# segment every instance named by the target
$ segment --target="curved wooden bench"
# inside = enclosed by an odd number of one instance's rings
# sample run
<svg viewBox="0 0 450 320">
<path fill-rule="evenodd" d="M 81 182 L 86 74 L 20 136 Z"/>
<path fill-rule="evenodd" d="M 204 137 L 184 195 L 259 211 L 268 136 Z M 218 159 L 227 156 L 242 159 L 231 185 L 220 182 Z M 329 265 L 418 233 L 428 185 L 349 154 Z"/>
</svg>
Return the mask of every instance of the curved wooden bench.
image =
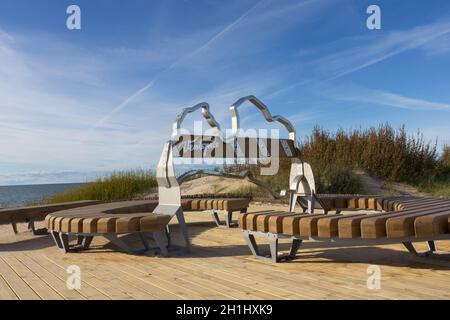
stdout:
<svg viewBox="0 0 450 320">
<path fill-rule="evenodd" d="M 172 216 L 157 212 L 153 212 L 158 204 L 158 200 L 141 200 L 99 204 L 86 207 L 60 211 L 48 214 L 45 219 L 45 225 L 51 234 L 57 246 L 66 252 L 72 249 L 88 249 L 94 236 L 100 235 L 105 237 L 127 252 L 139 252 L 144 250 L 134 250 L 130 248 L 117 236 L 121 234 L 138 233 L 141 237 L 145 250 L 149 249 L 144 233 L 151 233 L 162 253 L 167 254 L 166 246 L 162 237 Z M 231 214 L 235 211 L 246 212 L 250 199 L 239 198 L 235 199 L 182 199 L 182 209 L 188 211 L 211 210 L 217 216 L 217 211 L 224 210 L 228 214 L 227 225 L 231 226 Z M 69 235 L 75 235 L 78 241 L 76 246 L 69 246 Z"/>
<path fill-rule="evenodd" d="M 138 233 L 141 237 L 144 246 L 144 250 L 148 250 L 148 245 L 143 233 L 151 233 L 162 253 L 166 253 L 165 245 L 163 243 L 162 234 L 172 217 L 164 214 L 152 213 L 158 204 L 158 200 L 143 200 L 141 201 L 130 201 L 99 204 L 86 207 L 60 211 L 52 213 L 46 216 L 45 220 L 45 224 L 52 236 L 57 246 L 65 252 L 68 252 L 74 249 L 88 249 L 94 236 L 100 235 L 105 237 L 127 252 L 138 252 L 143 250 L 133 250 L 117 236 L 121 234 Z M 75 235 L 77 238 L 77 243 L 74 247 L 69 245 L 69 235 Z"/>
<path fill-rule="evenodd" d="M 18 232 L 17 227 L 17 223 L 23 222 L 28 223 L 29 230 L 32 230 L 33 234 L 38 234 L 45 233 L 47 230 L 35 230 L 34 222 L 44 220 L 46 216 L 50 213 L 63 210 L 74 208 L 87 206 L 97 204 L 101 201 L 91 200 L 86 201 L 78 201 L 53 204 L 41 205 L 25 207 L 15 208 L 10 208 L 0 209 L 0 224 L 11 224 L 14 232 L 16 235 Z"/>
<path fill-rule="evenodd" d="M 331 240 L 348 239 L 370 240 L 374 243 L 403 243 L 410 252 L 417 253 L 411 242 L 428 241 L 430 248 L 429 253 L 435 250 L 434 240 L 445 239 L 450 239 L 450 199 L 406 196 L 388 197 L 366 196 L 318 196 L 325 213 L 321 214 L 301 214 L 289 212 L 259 212 L 240 215 L 239 224 L 244 231 L 244 236 L 251 250 L 256 256 L 260 255 L 253 235 L 262 235 L 268 238 L 271 246 L 271 261 L 278 261 L 278 238 L 285 237 L 293 239 L 293 246 L 290 255 L 283 258 L 293 258 L 302 240 L 309 239 Z M 353 210 L 366 210 L 383 211 L 375 213 L 355 213 L 343 215 L 337 212 L 348 209 Z M 330 210 L 336 210 L 337 214 L 326 214 Z"/>
<path fill-rule="evenodd" d="M 233 212 L 246 213 L 251 200 L 247 198 L 232 198 L 224 199 L 219 198 L 211 199 L 212 198 L 197 199 L 199 198 L 189 199 L 186 198 L 181 200 L 181 204 L 184 211 L 210 211 L 215 222 L 217 226 L 221 227 L 222 226 L 231 227 L 236 225 L 232 223 L 232 216 Z M 221 222 L 218 215 L 221 211 L 224 215 L 224 223 Z"/>
</svg>

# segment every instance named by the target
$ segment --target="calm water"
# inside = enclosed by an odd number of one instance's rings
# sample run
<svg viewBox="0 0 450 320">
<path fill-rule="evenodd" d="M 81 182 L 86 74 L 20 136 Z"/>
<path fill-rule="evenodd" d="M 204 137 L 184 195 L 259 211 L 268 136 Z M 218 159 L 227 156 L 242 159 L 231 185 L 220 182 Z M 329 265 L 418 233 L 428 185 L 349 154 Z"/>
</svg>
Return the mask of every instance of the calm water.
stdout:
<svg viewBox="0 0 450 320">
<path fill-rule="evenodd" d="M 28 203 L 33 203 L 50 197 L 56 194 L 78 186 L 83 185 L 80 183 L 72 183 L 68 184 L 56 184 L 34 185 L 10 186 L 0 186 L 0 208 L 5 207 L 14 207 L 24 205 Z"/>
</svg>

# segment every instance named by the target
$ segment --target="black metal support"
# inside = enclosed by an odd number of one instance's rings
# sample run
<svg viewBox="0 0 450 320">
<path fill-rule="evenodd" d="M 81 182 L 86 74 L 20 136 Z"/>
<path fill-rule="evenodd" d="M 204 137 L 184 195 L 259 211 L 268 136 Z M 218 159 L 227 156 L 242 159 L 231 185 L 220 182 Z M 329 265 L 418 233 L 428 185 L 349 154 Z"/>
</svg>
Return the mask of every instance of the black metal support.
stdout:
<svg viewBox="0 0 450 320">
<path fill-rule="evenodd" d="M 220 221 L 220 219 L 217 212 L 213 210 L 211 213 L 212 215 L 212 217 L 217 226 L 217 227 L 221 227 L 222 225 Z"/>
<path fill-rule="evenodd" d="M 219 227 L 223 227 L 230 228 L 235 227 L 238 225 L 235 223 L 233 223 L 232 217 L 233 211 L 229 210 L 229 211 L 224 212 L 224 222 L 221 221 L 219 217 L 218 213 L 215 209 L 211 211 L 212 217 L 218 228 Z M 248 210 L 245 209 L 240 211 L 242 212 L 240 213 L 244 213 Z"/>
<path fill-rule="evenodd" d="M 293 239 L 293 240 L 290 251 L 289 255 L 290 259 L 294 259 L 295 258 L 298 251 L 302 243 L 302 240 L 297 239 Z"/>
<path fill-rule="evenodd" d="M 77 246 L 82 246 L 83 244 L 84 238 L 85 237 L 81 235 L 77 235 Z"/>
<path fill-rule="evenodd" d="M 54 241 L 56 246 L 60 249 L 62 249 L 63 248 L 61 240 L 59 236 L 58 232 L 52 231 L 50 233 Z"/>
<path fill-rule="evenodd" d="M 434 241 L 430 240 L 432 241 L 427 241 L 430 252 L 435 252 L 436 250 L 436 246 L 435 241 Z"/>
<path fill-rule="evenodd" d="M 34 221 L 32 220 L 28 222 L 28 230 L 31 230 L 34 236 L 35 234 L 36 236 L 36 231 Z"/>
<path fill-rule="evenodd" d="M 14 234 L 18 234 L 17 224 L 16 222 L 12 222 L 11 224 Z"/>
<path fill-rule="evenodd" d="M 414 246 L 411 242 L 401 242 L 410 253 L 420 257 L 426 257 L 432 254 L 436 251 L 436 249 L 435 242 L 430 240 L 431 241 L 427 241 L 428 247 L 429 245 L 429 250 L 427 251 L 421 252 L 417 252 L 417 251 Z"/>
<path fill-rule="evenodd" d="M 249 231 L 245 230 L 244 229 L 243 234 L 247 244 L 249 247 L 253 255 L 256 257 L 260 256 L 259 251 L 254 235 L 249 233 Z"/>
<path fill-rule="evenodd" d="M 165 229 L 165 235 L 167 239 L 167 246 L 170 247 L 171 245 L 171 239 L 170 228 L 168 224 Z"/>
<path fill-rule="evenodd" d="M 84 241 L 83 248 L 85 249 L 89 249 L 91 243 L 94 237 L 92 236 L 86 236 L 84 237 Z"/>
<path fill-rule="evenodd" d="M 61 242 L 61 246 L 60 248 L 66 253 L 70 251 L 69 242 L 69 234 L 59 233 L 59 237 Z"/>
</svg>

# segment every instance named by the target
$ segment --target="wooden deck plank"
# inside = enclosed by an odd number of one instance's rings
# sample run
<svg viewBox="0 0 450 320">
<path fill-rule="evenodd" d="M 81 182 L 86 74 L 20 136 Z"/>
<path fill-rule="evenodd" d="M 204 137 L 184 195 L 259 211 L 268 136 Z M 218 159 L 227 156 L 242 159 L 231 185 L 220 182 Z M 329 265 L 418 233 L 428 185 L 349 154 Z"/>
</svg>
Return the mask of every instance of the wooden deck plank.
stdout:
<svg viewBox="0 0 450 320">
<path fill-rule="evenodd" d="M 82 282 L 88 283 L 92 287 L 93 287 L 103 294 L 112 299 L 121 300 L 132 300 L 133 298 L 128 292 L 121 289 L 119 284 L 118 286 L 116 277 L 110 277 L 107 282 L 103 280 L 91 273 L 92 269 L 90 268 L 96 268 L 98 264 L 93 264 L 88 267 L 84 266 L 82 269 L 82 264 L 78 261 L 71 261 L 70 265 L 74 264 L 80 266 L 81 270 L 81 278 Z M 56 257 L 51 258 L 45 257 L 50 261 L 59 266 L 63 268 L 60 261 L 59 262 L 60 258 Z M 82 285 L 81 291 L 84 290 Z"/>
<path fill-rule="evenodd" d="M 228 299 L 441 299 L 450 299 L 450 254 L 442 253 L 450 251 L 450 241 L 437 241 L 439 254 L 429 258 L 414 258 L 400 244 L 376 246 L 358 245 L 346 240 L 342 244 L 314 241 L 306 241 L 301 247 L 297 259 L 287 263 L 274 264 L 253 258 L 239 229 L 215 228 L 209 214 L 199 212 L 195 213 L 189 212 L 186 216 L 189 234 L 192 239 L 192 251 L 186 255 L 163 258 L 155 256 L 150 252 L 140 257 L 112 251 L 110 247 L 100 249 L 107 241 L 101 237 L 94 238 L 92 249 L 86 252 L 64 254 L 51 245 L 49 237 L 34 237 L 28 232 L 13 237 L 7 225 L 0 226 L 0 299 L 11 299 L 24 298 L 24 294 L 18 297 L 15 293 L 24 285 L 34 294 L 33 288 L 40 293 L 45 288 L 57 292 L 66 299 L 188 299 L 204 300 L 217 298 Z M 65 291 L 67 275 L 66 267 L 73 264 L 80 266 L 82 273 L 82 285 L 80 290 Z M 42 284 L 29 282 L 30 286 L 2 260 L 15 259 L 37 276 L 33 281 L 41 280 Z M 373 264 L 379 265 L 382 272 L 382 289 L 370 290 L 366 288 L 367 267 Z M 172 221 L 173 242 L 178 244 L 181 239 L 176 221 Z M 248 211 L 260 211 L 266 210 L 282 211 L 279 205 L 262 208 L 255 206 Z M 288 249 L 287 240 L 280 240 L 281 249 Z M 419 243 L 418 249 L 425 249 L 425 244 Z M 8 269 L 14 273 L 4 277 Z"/>
<path fill-rule="evenodd" d="M 124 273 L 117 272 L 114 276 L 114 274 L 109 267 L 102 264 L 97 264 L 95 268 L 89 267 L 82 265 L 80 266 L 84 272 L 88 272 L 92 275 L 104 282 L 109 282 L 111 286 L 113 286 L 115 291 L 120 291 L 125 294 L 129 296 L 133 299 L 144 300 L 158 299 L 158 296 L 153 294 L 149 291 L 143 288 L 135 283 L 129 281 L 126 276 L 121 275 Z"/>
<path fill-rule="evenodd" d="M 18 300 L 19 298 L 0 273 L 0 300 Z"/>
<path fill-rule="evenodd" d="M 170 259 L 164 259 L 164 262 L 158 261 L 159 263 L 150 265 L 142 262 L 133 261 L 132 267 L 139 273 L 150 273 L 152 278 L 156 278 L 160 281 L 162 280 L 166 283 L 170 284 L 171 281 L 177 284 L 177 291 L 172 292 L 180 296 L 181 296 L 185 299 L 194 292 L 198 296 L 194 299 L 208 299 L 206 300 L 215 299 L 234 299 L 233 297 L 219 291 L 217 287 L 210 282 L 209 285 L 205 285 L 205 281 L 195 275 L 182 272 L 176 267 L 166 262 Z M 172 290 L 168 288 L 167 290 Z"/>
<path fill-rule="evenodd" d="M 352 266 L 359 264 L 355 263 L 350 263 L 348 268 L 343 269 L 346 275 L 340 275 L 340 279 L 344 281 L 345 284 L 352 283 L 354 276 L 352 272 L 348 272 L 350 267 L 352 270 L 356 269 Z M 408 296 L 408 293 L 403 292 L 405 287 L 404 282 L 407 282 L 408 280 L 403 281 L 403 285 L 400 281 L 400 286 L 395 294 L 402 296 Z M 341 289 L 334 294 L 337 295 L 342 295 L 342 283 L 341 281 L 339 286 L 333 279 L 329 280 L 326 280 L 336 284 L 331 287 Z M 324 278 L 322 277 L 316 278 L 312 277 L 313 284 L 323 282 Z M 432 281 L 425 281 L 419 284 L 423 286 L 420 288 L 426 288 L 428 284 L 428 286 L 432 285 Z M 295 282 L 295 280 L 299 278 L 298 271 L 294 277 L 294 273 L 292 276 L 291 283 Z M 272 271 L 279 273 L 284 268 L 278 268 L 277 264 L 277 268 Z M 329 272 L 330 275 L 335 275 L 336 273 L 334 267 L 332 271 L 331 269 Z M 331 292 L 330 286 L 328 286 L 323 289 Z M 430 299 L 430 296 L 423 295 L 423 298 L 426 299 L 426 298 Z M 290 266 L 294 265 L 289 263 L 282 266 Z M 365 289 L 364 295 L 367 295 L 367 289 Z M 355 287 L 351 287 L 353 293 L 354 289 L 355 291 Z M 229 262 L 232 259 L 228 259 L 225 261 Z M 408 297 L 413 299 L 414 295 Z M 419 293 L 415 293 L 416 296 L 421 293 L 417 292 Z M 226 262 L 221 262 L 220 265 L 221 265 Z M 446 272 L 447 276 L 450 273 Z M 448 288 L 448 283 L 445 287 Z M 414 286 L 411 291 L 414 291 Z M 304 284 L 303 281 L 300 285 Z M 345 296 L 349 297 L 346 293 Z M 262 267 L 258 267 L 259 270 Z M 301 262 L 301 257 L 299 259 Z M 440 296 L 445 296 L 444 294 Z M 416 283 L 416 285 L 418 284 L 420 283 Z M 376 296 L 372 296 L 372 298 L 374 297 Z M 373 258 L 376 259 L 376 257 Z M 351 260 L 351 255 L 350 258 Z M 303 268 L 303 263 L 302 266 Z M 444 292 L 446 291 L 441 291 Z"/>
<path fill-rule="evenodd" d="M 60 265 L 54 262 L 49 256 L 53 256 L 55 255 L 38 254 L 40 255 L 33 256 L 33 260 L 38 263 L 46 269 L 54 274 L 65 283 L 67 279 L 67 269 Z M 87 299 L 98 300 L 107 300 L 112 299 L 106 293 L 99 290 L 93 286 L 87 281 L 85 277 L 82 277 L 81 280 L 82 284 L 79 293 L 86 297 Z M 72 264 L 67 264 L 68 266 Z"/>
<path fill-rule="evenodd" d="M 195 275 L 197 280 L 199 277 L 205 285 L 214 286 L 218 286 L 217 288 L 231 296 L 235 299 L 279 299 L 284 297 L 271 290 L 268 288 L 264 288 L 267 290 L 262 290 L 245 279 L 241 278 L 236 278 L 234 273 L 226 272 L 222 271 L 223 267 L 219 265 L 215 268 L 208 268 L 195 262 L 189 258 L 182 266 L 173 261 L 169 261 L 170 264 L 187 275 Z"/>
<path fill-rule="evenodd" d="M 27 255 L 14 256 L 24 265 L 32 271 L 44 282 L 50 287 L 61 295 L 64 299 L 71 300 L 86 300 L 86 297 L 82 295 L 79 291 L 75 290 L 71 290 L 67 288 L 66 279 L 60 279 L 58 276 L 46 269 L 40 264 L 35 261 Z"/>
<path fill-rule="evenodd" d="M 257 273 L 253 272 L 249 273 L 249 278 L 254 278 L 261 274 L 260 269 L 266 267 L 270 270 L 269 274 L 272 276 L 277 273 L 276 281 L 270 282 L 269 287 L 269 290 L 271 290 L 270 285 L 278 283 L 278 274 L 286 267 L 291 264 L 283 264 L 282 268 L 277 267 L 282 264 L 275 265 L 267 262 L 262 262 L 256 259 L 257 263 L 255 267 L 255 261 L 252 257 L 246 256 L 243 257 L 241 253 L 237 251 L 236 256 L 223 258 L 216 258 L 221 260 L 217 264 L 221 266 L 232 263 L 235 264 L 234 269 L 238 265 L 245 263 L 253 264 L 255 268 L 259 269 Z M 215 246 L 220 245 L 221 239 L 217 237 L 208 237 L 208 239 L 202 237 L 202 243 L 203 247 L 200 250 L 209 252 L 214 249 L 210 249 Z M 237 277 L 242 276 L 241 274 L 242 270 L 240 268 L 236 273 Z M 288 279 L 291 285 L 296 282 L 297 279 Z M 206 257 L 212 253 L 204 253 L 203 251 L 202 256 Z M 297 278 L 301 278 L 305 275 L 302 273 L 301 275 L 297 275 Z M 298 291 L 296 287 L 293 292 Z M 305 279 L 303 278 L 302 281 Z M 288 285 L 290 284 L 286 283 Z"/>
<path fill-rule="evenodd" d="M 188 281 L 188 286 L 191 287 L 194 285 L 198 284 L 204 287 L 205 289 L 212 288 L 219 292 L 227 294 L 216 298 L 226 299 L 247 298 L 245 299 L 254 298 L 263 298 L 258 293 L 250 294 L 248 292 L 242 293 L 241 290 L 249 290 L 248 287 L 242 286 L 239 281 L 235 282 L 225 281 L 221 278 L 215 277 L 214 274 L 215 267 L 213 270 L 213 275 L 204 273 L 195 272 L 195 266 L 193 270 L 187 270 L 181 267 L 179 263 L 173 261 L 173 259 L 158 259 L 158 264 L 141 263 L 136 261 L 130 262 L 128 258 L 120 256 L 124 267 L 119 269 L 123 270 L 130 270 L 130 268 L 137 268 L 142 271 L 149 272 L 153 275 L 161 275 L 157 272 L 162 271 L 164 275 L 169 274 L 177 277 L 177 283 L 180 279 Z M 264 294 L 264 298 L 268 299 L 277 297 L 273 295 Z M 239 286 L 240 290 L 234 289 Z M 183 261 L 187 261 L 184 258 Z"/>
<path fill-rule="evenodd" d="M 9 286 L 14 292 L 17 297 L 22 300 L 41 300 L 40 296 L 35 292 L 33 290 L 24 279 L 21 278 L 9 264 L 8 264 L 5 259 L 3 254 L 0 258 L 0 273 L 3 279 L 7 282 Z"/>
<path fill-rule="evenodd" d="M 41 299 L 46 300 L 62 300 L 63 298 L 60 294 L 39 277 L 25 265 L 20 262 L 16 257 L 9 255 L 3 257 L 4 261 L 16 272 L 19 277 L 23 279 L 27 284 Z"/>
<path fill-rule="evenodd" d="M 134 272 L 142 276 L 146 276 L 149 280 L 160 288 L 166 290 L 172 294 L 177 296 L 181 299 L 186 299 L 201 300 L 205 299 L 205 296 L 187 283 L 183 281 L 178 281 L 181 279 L 174 277 L 169 273 L 165 272 L 157 272 L 157 270 L 145 271 L 134 265 L 127 265 L 128 268 Z"/>
</svg>

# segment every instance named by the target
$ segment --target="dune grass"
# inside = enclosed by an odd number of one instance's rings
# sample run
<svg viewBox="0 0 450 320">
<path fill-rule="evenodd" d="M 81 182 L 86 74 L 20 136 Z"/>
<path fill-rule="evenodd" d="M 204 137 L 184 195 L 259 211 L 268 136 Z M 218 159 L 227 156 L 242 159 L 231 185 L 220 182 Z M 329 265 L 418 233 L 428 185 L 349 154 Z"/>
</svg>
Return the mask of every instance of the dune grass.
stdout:
<svg viewBox="0 0 450 320">
<path fill-rule="evenodd" d="M 319 127 L 314 128 L 312 134 L 300 144 L 303 158 L 312 165 L 314 173 L 317 193 L 350 194 L 364 193 L 364 187 L 359 177 L 354 173 L 354 169 L 361 169 L 372 176 L 390 181 L 407 183 L 416 186 L 422 191 L 432 195 L 450 197 L 450 146 L 445 146 L 441 155 L 437 153 L 436 145 L 425 141 L 420 132 L 412 136 L 408 136 L 404 127 L 397 129 L 388 124 L 382 124 L 378 128 L 358 129 L 347 131 L 339 129 L 334 134 Z M 117 172 L 107 177 L 54 196 L 49 202 L 52 203 L 92 199 L 107 201 L 128 200 L 132 199 L 138 194 L 146 193 L 158 185 L 152 171 L 132 170 L 123 172 Z M 275 192 L 288 188 L 290 165 L 290 159 L 281 159 L 279 173 L 273 176 L 260 176 L 259 166 L 236 164 L 225 168 L 225 172 L 238 172 L 244 169 L 250 169 L 254 175 L 266 183 Z M 232 195 L 263 199 L 268 198 L 264 191 L 256 187 L 243 187 Z M 211 189 L 214 194 L 219 194 L 223 191 L 217 186 L 212 185 Z"/>
<path fill-rule="evenodd" d="M 421 190 L 433 196 L 440 197 L 450 197 L 450 184 L 449 182 L 445 183 L 446 182 L 442 183 L 437 183 L 427 186 L 423 187 Z"/>
<path fill-rule="evenodd" d="M 56 195 L 47 201 L 49 203 L 57 203 L 73 201 L 86 200 L 119 201 L 117 200 L 131 200 L 137 194 L 147 192 L 157 186 L 156 178 L 152 172 L 141 170 L 128 170 L 130 171 L 115 172 L 108 176 L 103 178 L 100 178 L 95 181 L 72 189 Z"/>
<path fill-rule="evenodd" d="M 435 195 L 449 196 L 450 174 L 450 147 L 444 147 L 441 157 L 437 151 L 437 144 L 425 141 L 420 131 L 415 135 L 408 135 L 404 126 L 396 129 L 387 123 L 379 126 L 366 129 L 356 129 L 347 131 L 340 129 L 335 132 L 331 132 L 319 127 L 315 127 L 311 135 L 301 143 L 302 158 L 311 164 L 314 172 L 317 193 L 357 194 L 365 192 L 364 187 L 359 177 L 354 173 L 354 169 L 360 169 L 372 176 L 388 181 L 408 183 L 417 187 L 422 191 Z M 241 165 L 229 166 L 226 170 L 231 172 L 246 169 L 252 170 L 253 174 L 263 180 L 276 192 L 287 187 L 290 165 L 289 161 L 281 160 L 279 173 L 275 176 L 259 176 L 259 170 L 257 166 Z"/>
<path fill-rule="evenodd" d="M 395 130 L 390 124 L 383 124 L 377 128 L 373 127 L 366 129 L 357 129 L 346 131 L 340 129 L 333 133 L 318 127 L 314 129 L 311 136 L 302 143 L 302 151 L 306 160 L 314 167 L 323 169 L 332 164 L 339 167 L 354 168 L 362 169 L 372 176 L 393 181 L 410 183 L 416 185 L 427 182 L 429 178 L 434 178 L 441 164 L 435 143 L 425 141 L 420 131 L 415 135 L 408 135 L 404 127 Z"/>
</svg>

